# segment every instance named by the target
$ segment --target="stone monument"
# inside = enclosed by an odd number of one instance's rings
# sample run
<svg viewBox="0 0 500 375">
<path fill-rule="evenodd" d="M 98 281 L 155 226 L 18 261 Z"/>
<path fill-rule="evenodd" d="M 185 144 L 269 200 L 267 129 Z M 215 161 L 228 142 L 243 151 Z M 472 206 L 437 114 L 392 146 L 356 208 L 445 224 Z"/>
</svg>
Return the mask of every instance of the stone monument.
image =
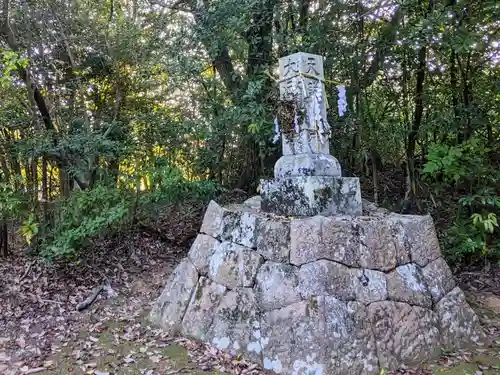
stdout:
<svg viewBox="0 0 500 375">
<path fill-rule="evenodd" d="M 438 355 L 441 348 L 451 350 L 484 343 L 486 339 L 475 314 L 466 301 L 463 292 L 455 284 L 451 272 L 441 254 L 431 216 L 402 215 L 391 213 L 361 200 L 358 180 L 342 178 L 339 163 L 329 154 L 326 124 L 313 123 L 319 130 L 313 129 L 308 122 L 298 123 L 296 116 L 292 116 L 292 129 L 282 136 L 283 156 L 276 164 L 275 179 L 262 182 L 262 197 L 255 197 L 242 204 L 223 207 L 212 201 L 207 208 L 200 231 L 187 256 L 169 277 L 165 288 L 151 312 L 151 319 L 169 332 L 177 332 L 255 361 L 274 373 L 289 375 L 378 375 L 382 369 L 394 370 L 403 365 L 417 364 Z M 304 87 L 322 85 L 323 74 L 321 57 L 305 54 L 295 54 L 280 61 L 283 77 L 289 64 L 293 63 L 293 75 Z M 324 106 L 316 105 L 316 120 L 326 119 Z M 311 66 L 315 68 L 319 79 L 309 78 Z M 297 102 L 307 104 L 309 90 Z M 281 128 L 286 131 L 286 124 L 281 122 Z M 325 101 L 324 95 L 315 104 Z"/>
<path fill-rule="evenodd" d="M 291 216 L 304 216 L 346 214 L 361 215 L 361 196 L 359 179 L 342 177 L 340 163 L 329 152 L 329 140 L 330 130 L 327 122 L 326 101 L 324 86 L 323 58 L 317 55 L 302 53 L 296 53 L 279 60 L 281 108 L 289 111 L 279 118 L 283 130 L 282 137 L 282 156 L 274 166 L 274 179 L 261 181 L 262 211 Z"/>
</svg>

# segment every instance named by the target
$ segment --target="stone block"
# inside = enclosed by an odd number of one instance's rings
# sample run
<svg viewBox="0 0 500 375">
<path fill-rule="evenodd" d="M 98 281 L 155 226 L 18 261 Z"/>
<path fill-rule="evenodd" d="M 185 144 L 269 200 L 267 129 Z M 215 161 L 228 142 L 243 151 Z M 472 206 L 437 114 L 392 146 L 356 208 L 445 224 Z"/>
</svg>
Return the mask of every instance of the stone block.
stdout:
<svg viewBox="0 0 500 375">
<path fill-rule="evenodd" d="M 299 301 L 301 300 L 300 294 L 297 289 L 298 283 L 298 268 L 288 264 L 266 261 L 260 268 L 256 278 L 256 289 L 259 307 L 264 311 L 278 309 Z"/>
<path fill-rule="evenodd" d="M 261 181 L 262 211 L 285 216 L 310 216 L 321 215 L 325 216 L 346 214 L 347 215 L 360 215 L 362 211 L 360 187 L 358 178 L 319 176 L 305 176 L 303 177 L 281 178 Z"/>
<path fill-rule="evenodd" d="M 394 223 L 398 223 L 401 225 L 402 231 L 399 236 L 400 240 L 406 244 L 409 248 L 411 257 L 411 261 L 422 267 L 442 256 L 432 217 L 429 215 L 422 216 L 414 215 L 407 215 L 391 214 L 388 219 Z"/>
<path fill-rule="evenodd" d="M 481 327 L 478 317 L 466 301 L 465 295 L 460 288 L 456 287 L 439 301 L 436 305 L 434 309 L 438 317 L 442 345 L 446 348 L 451 349 L 469 348 L 471 344 L 482 345 L 487 344 L 487 339 Z"/>
<path fill-rule="evenodd" d="M 254 250 L 231 242 L 224 241 L 216 248 L 209 260 L 208 275 L 210 279 L 231 289 L 238 287 L 251 287 L 254 285 L 255 277 L 259 268 L 264 259 Z"/>
<path fill-rule="evenodd" d="M 290 221 L 276 218 L 266 218 L 262 217 L 257 220 L 256 229 L 256 242 L 257 252 L 267 260 L 288 263 L 290 255 Z"/>
<path fill-rule="evenodd" d="M 322 258 L 331 259 L 326 252 L 322 242 L 322 228 L 325 218 L 321 216 L 315 216 L 310 218 L 298 219 L 292 219 L 290 226 L 290 263 L 299 266 Z"/>
<path fill-rule="evenodd" d="M 395 231 L 395 225 L 390 221 L 383 218 L 365 217 L 359 217 L 356 221 L 360 244 L 358 261 L 360 267 L 385 271 L 389 271 L 393 269 L 398 265 L 408 263 L 410 260 L 409 253 L 404 245 L 398 241 Z"/>
<path fill-rule="evenodd" d="M 168 332 L 175 332 L 181 323 L 198 281 L 198 273 L 194 265 L 188 259 L 184 259 L 178 265 L 170 276 L 162 293 L 156 303 L 150 315 L 151 320 L 159 324 Z"/>
<path fill-rule="evenodd" d="M 231 241 L 250 248 L 255 248 L 255 224 L 259 214 L 251 210 L 241 210 L 236 209 L 232 210 L 222 207 L 212 200 L 206 210 L 200 231 L 222 241 Z"/>
<path fill-rule="evenodd" d="M 261 361 L 260 330 L 260 317 L 257 311 L 257 307 L 256 298 L 253 289 L 247 288 L 237 288 L 237 289 L 229 291 L 220 299 L 208 336 L 215 347 L 235 354 L 242 351 L 246 351 L 249 356 L 256 360 Z"/>
<path fill-rule="evenodd" d="M 205 277 L 200 277 L 190 301 L 182 322 L 182 333 L 183 335 L 207 342 L 211 341 L 210 332 L 211 327 L 220 302 L 226 293 L 227 289 L 225 286 L 216 283 Z"/>
<path fill-rule="evenodd" d="M 387 283 L 389 298 L 394 301 L 403 302 L 429 308 L 432 306 L 432 299 L 431 294 L 424 282 L 420 269 L 414 264 L 408 264 L 398 267 L 387 275 Z"/>
<path fill-rule="evenodd" d="M 210 259 L 214 253 L 220 245 L 220 241 L 208 235 L 202 234 L 198 234 L 195 240 L 191 246 L 188 257 L 198 271 L 200 275 L 207 275 Z"/>
<path fill-rule="evenodd" d="M 274 167 L 274 174 L 275 178 L 283 178 L 309 176 L 326 176 L 341 177 L 341 170 L 340 163 L 333 156 L 324 154 L 315 154 L 309 153 L 307 154 L 284 155 L 277 161 Z"/>
<path fill-rule="evenodd" d="M 354 300 L 355 296 L 355 287 L 354 283 L 355 275 L 355 270 L 351 269 L 344 265 L 327 260 L 320 260 L 306 264 L 300 267 L 298 274 L 299 282 L 297 289 L 304 300 L 314 296 L 333 296 L 341 300 Z"/>
<path fill-rule="evenodd" d="M 367 304 L 374 302 L 383 301 L 388 298 L 388 292 L 386 276 L 383 272 L 365 269 L 357 269 L 353 270 L 354 275 L 352 279 L 354 286 L 355 301 Z"/>
<path fill-rule="evenodd" d="M 366 307 L 359 303 L 355 302 L 342 302 L 332 297 L 325 297 L 323 298 L 318 298 L 320 308 L 323 314 L 325 323 L 325 344 L 327 349 L 328 363 L 326 374 L 337 375 L 377 375 L 380 373 L 374 337 L 369 320 Z"/>
<path fill-rule="evenodd" d="M 323 374 L 325 370 L 326 354 L 324 331 L 323 315 L 320 310 L 317 300 L 296 302 L 286 307 L 268 312 L 263 314 L 261 326 L 262 333 L 263 361 L 264 368 L 279 374 Z"/>
<path fill-rule="evenodd" d="M 389 371 L 395 371 L 403 364 L 410 365 L 419 365 L 421 361 L 433 359 L 440 354 L 440 334 L 438 328 L 438 319 L 436 314 L 430 310 L 417 306 L 411 306 L 403 302 L 385 301 L 372 303 L 368 307 L 368 314 L 374 333 L 380 367 Z"/>
<path fill-rule="evenodd" d="M 454 277 L 449 267 L 443 258 L 438 258 L 425 266 L 422 270 L 423 281 L 427 286 L 431 294 L 434 303 L 436 303 L 455 287 Z"/>
</svg>

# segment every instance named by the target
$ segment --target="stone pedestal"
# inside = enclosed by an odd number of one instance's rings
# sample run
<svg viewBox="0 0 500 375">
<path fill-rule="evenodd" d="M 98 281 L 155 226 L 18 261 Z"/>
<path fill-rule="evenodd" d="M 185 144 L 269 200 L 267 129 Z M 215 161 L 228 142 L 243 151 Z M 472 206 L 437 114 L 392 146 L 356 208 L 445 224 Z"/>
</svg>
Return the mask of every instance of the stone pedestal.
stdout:
<svg viewBox="0 0 500 375">
<path fill-rule="evenodd" d="M 428 216 L 398 215 L 370 208 L 361 215 L 317 216 L 302 218 L 286 218 L 262 212 L 259 198 L 254 198 L 246 204 L 223 208 L 213 202 L 208 206 L 201 229 L 187 256 L 175 269 L 151 314 L 152 320 L 168 331 L 179 331 L 184 335 L 206 342 L 222 350 L 243 356 L 278 374 L 290 375 L 309 374 L 334 375 L 379 375 L 382 369 L 389 371 L 439 356 L 441 348 L 453 350 L 483 343 L 485 338 L 476 315 L 466 302 L 463 292 L 455 284 L 452 274 L 441 254 L 432 219 Z"/>
<path fill-rule="evenodd" d="M 262 210 L 265 212 L 271 212 L 278 215 L 291 216 L 308 216 L 321 215 L 325 216 L 340 215 L 361 215 L 361 198 L 360 187 L 358 178 L 348 178 L 325 176 L 304 176 L 300 177 L 285 177 L 261 181 Z"/>
</svg>

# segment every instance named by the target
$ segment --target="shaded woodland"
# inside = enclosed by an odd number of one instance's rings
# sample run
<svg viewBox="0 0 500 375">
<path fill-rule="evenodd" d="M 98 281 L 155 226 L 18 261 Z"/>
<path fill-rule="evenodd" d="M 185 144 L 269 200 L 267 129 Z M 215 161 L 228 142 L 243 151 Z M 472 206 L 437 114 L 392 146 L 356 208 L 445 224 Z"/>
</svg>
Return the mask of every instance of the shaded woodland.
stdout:
<svg viewBox="0 0 500 375">
<path fill-rule="evenodd" d="M 279 143 L 273 145 L 273 122 L 277 109 L 277 58 L 299 51 L 324 55 L 327 80 L 347 85 L 348 112 L 340 117 L 336 111 L 337 90 L 334 83 L 327 84 L 330 124 L 333 129 L 331 150 L 343 167 L 345 175 L 361 177 L 364 198 L 401 213 L 430 213 L 435 219 L 447 258 L 458 264 L 496 264 L 500 254 L 497 215 L 500 209 L 500 8 L 491 0 L 326 1 L 320 0 L 213 0 L 109 0 L 96 2 L 89 0 L 2 0 L 0 23 L 0 186 L 1 254 L 5 256 L 19 246 L 48 259 L 73 259 L 92 250 L 92 240 L 136 226 L 150 230 L 157 207 L 180 203 L 205 204 L 210 198 L 233 192 L 255 195 L 259 179 L 271 176 L 274 164 L 281 152 Z"/>
</svg>

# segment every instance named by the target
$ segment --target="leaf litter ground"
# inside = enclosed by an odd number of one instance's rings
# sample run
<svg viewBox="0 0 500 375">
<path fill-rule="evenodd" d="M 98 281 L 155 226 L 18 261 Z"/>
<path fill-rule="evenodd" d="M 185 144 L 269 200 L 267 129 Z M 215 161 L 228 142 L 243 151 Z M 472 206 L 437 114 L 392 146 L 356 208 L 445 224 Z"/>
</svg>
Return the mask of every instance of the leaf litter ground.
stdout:
<svg viewBox="0 0 500 375">
<path fill-rule="evenodd" d="M 216 375 L 237 374 L 255 375 L 265 373 L 258 366 L 239 358 L 234 358 L 211 347 L 189 339 L 169 337 L 148 322 L 147 315 L 164 286 L 168 276 L 185 254 L 199 227 L 203 208 L 169 207 L 171 214 L 160 216 L 162 221 L 142 224 L 139 231 L 130 231 L 114 238 L 96 239 L 93 245 L 94 251 L 90 252 L 78 263 L 49 265 L 29 257 L 20 255 L 0 261 L 0 375 L 36 374 L 51 375 L 92 374 L 96 375 L 129 374 L 161 375 L 166 374 Z M 495 344 L 491 347 L 443 354 L 439 360 L 423 364 L 419 369 L 403 369 L 392 374 L 414 374 L 485 375 L 500 374 L 500 300 L 498 270 L 491 270 L 489 275 L 476 273 L 473 277 L 460 277 L 461 284 Z M 75 308 L 104 278 L 108 280 L 117 296 L 109 298 L 101 294 L 87 311 L 79 312 Z"/>
</svg>

